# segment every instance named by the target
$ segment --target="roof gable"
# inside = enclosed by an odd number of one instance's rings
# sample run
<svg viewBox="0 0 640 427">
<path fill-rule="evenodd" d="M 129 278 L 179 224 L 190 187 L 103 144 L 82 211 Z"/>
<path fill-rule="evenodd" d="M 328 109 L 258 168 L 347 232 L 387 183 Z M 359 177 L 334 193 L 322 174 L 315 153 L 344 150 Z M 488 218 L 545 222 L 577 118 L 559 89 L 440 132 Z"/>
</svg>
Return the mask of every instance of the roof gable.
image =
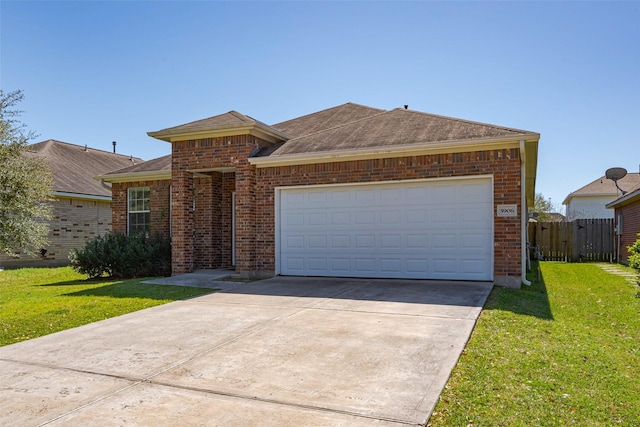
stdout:
<svg viewBox="0 0 640 427">
<path fill-rule="evenodd" d="M 512 137 L 517 138 L 532 134 L 532 132 L 425 113 L 398 108 L 388 111 L 384 111 L 369 115 L 361 119 L 291 139 L 269 157 L 275 157 L 281 155 L 315 153 L 334 151 L 368 149 L 383 147 L 413 146 L 417 144 L 425 144 L 441 142 Z"/>
<path fill-rule="evenodd" d="M 176 126 L 152 132 L 147 132 L 149 136 L 169 142 L 173 142 L 194 139 L 234 135 L 245 134 L 252 134 L 273 143 L 289 140 L 289 136 L 280 131 L 250 117 L 242 114 L 236 111 L 229 111 L 229 112 L 215 116 Z"/>
<path fill-rule="evenodd" d="M 609 196 L 613 198 L 617 197 L 619 192 L 615 185 L 614 181 L 606 178 L 606 176 L 602 176 L 568 195 L 562 203 L 566 206 L 572 198 L 577 197 Z M 640 184 L 640 173 L 628 173 L 624 178 L 618 180 L 618 184 L 623 191 L 631 191 L 632 188 Z"/>
<path fill-rule="evenodd" d="M 93 176 L 143 162 L 142 159 L 63 142 L 50 139 L 29 146 L 29 155 L 35 155 L 44 156 L 52 171 L 54 192 L 70 193 L 111 197 L 111 192 L 109 188 L 94 180 Z"/>
</svg>

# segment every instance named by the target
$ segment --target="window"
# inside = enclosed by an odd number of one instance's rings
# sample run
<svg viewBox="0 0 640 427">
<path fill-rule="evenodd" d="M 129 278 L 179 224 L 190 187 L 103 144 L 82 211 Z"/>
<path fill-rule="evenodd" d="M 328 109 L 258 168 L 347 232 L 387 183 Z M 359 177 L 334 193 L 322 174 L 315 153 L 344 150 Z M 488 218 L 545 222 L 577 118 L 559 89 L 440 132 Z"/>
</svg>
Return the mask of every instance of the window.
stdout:
<svg viewBox="0 0 640 427">
<path fill-rule="evenodd" d="M 150 226 L 150 187 L 137 187 L 128 189 L 128 234 L 130 235 L 139 232 L 145 232 L 149 230 Z"/>
</svg>

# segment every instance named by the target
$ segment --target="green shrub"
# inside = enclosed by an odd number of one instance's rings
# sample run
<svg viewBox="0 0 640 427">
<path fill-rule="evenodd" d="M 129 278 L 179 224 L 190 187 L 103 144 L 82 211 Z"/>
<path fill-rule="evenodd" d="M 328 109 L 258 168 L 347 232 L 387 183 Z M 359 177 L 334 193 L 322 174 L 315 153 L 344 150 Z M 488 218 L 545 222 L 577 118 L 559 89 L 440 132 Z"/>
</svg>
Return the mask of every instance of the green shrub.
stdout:
<svg viewBox="0 0 640 427">
<path fill-rule="evenodd" d="M 126 236 L 120 233 L 109 233 L 104 236 L 100 236 L 88 242 L 83 249 L 73 249 L 69 256 L 72 268 L 81 274 L 85 274 L 92 278 L 105 276 L 123 278 L 155 276 L 163 276 L 170 275 L 171 269 L 171 247 L 168 239 L 160 235 L 148 237 L 143 233 Z"/>
<path fill-rule="evenodd" d="M 629 265 L 636 269 L 640 269 L 640 233 L 637 234 L 638 239 L 631 245 L 627 247 L 628 251 L 632 254 L 628 257 Z"/>
</svg>

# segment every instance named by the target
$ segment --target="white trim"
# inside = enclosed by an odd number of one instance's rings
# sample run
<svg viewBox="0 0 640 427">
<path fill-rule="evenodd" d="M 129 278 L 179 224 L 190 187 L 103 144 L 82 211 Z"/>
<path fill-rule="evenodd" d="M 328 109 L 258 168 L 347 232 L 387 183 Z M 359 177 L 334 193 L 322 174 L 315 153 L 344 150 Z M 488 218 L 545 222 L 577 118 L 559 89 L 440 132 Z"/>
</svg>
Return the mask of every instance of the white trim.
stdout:
<svg viewBox="0 0 640 427">
<path fill-rule="evenodd" d="M 127 222 L 126 226 L 127 230 L 127 235 L 131 235 L 130 227 L 131 223 L 130 216 L 133 212 L 133 214 L 147 213 L 151 214 L 150 204 L 151 200 L 151 188 L 148 186 L 141 186 L 139 187 L 131 187 L 127 188 Z M 133 211 L 130 210 L 130 206 L 131 192 L 133 190 L 138 190 L 147 191 L 149 194 L 149 210 Z M 149 226 L 152 224 L 149 222 Z M 149 216 L 149 221 L 151 220 Z"/>
<path fill-rule="evenodd" d="M 135 172 L 118 174 L 114 174 L 95 176 L 94 179 L 101 182 L 119 183 L 124 182 L 149 181 L 162 180 L 170 180 L 172 176 L 171 170 L 163 170 L 161 171 L 153 171 Z"/>
<path fill-rule="evenodd" d="M 425 182 L 454 181 L 458 181 L 484 179 L 489 179 L 491 186 L 491 205 L 495 206 L 495 190 L 494 175 L 490 174 L 484 174 L 480 175 L 471 175 L 456 177 L 444 177 L 378 181 L 347 183 L 324 184 L 304 185 L 284 186 L 274 187 L 274 212 L 275 228 L 274 226 L 275 275 L 281 274 L 280 263 L 281 259 L 280 224 L 281 192 L 285 190 L 324 188 L 328 188 L 361 186 L 379 185 L 400 184 Z M 494 248 L 495 236 L 495 209 L 492 208 L 491 232 L 490 275 L 490 281 L 494 281 L 495 259 L 495 252 Z"/>
<path fill-rule="evenodd" d="M 280 275 L 280 245 L 281 247 L 280 239 L 281 235 L 280 230 L 280 223 L 281 191 L 283 189 L 287 189 L 304 187 L 306 186 L 294 186 L 290 187 L 274 187 L 274 218 L 275 222 L 274 233 L 274 249 L 275 275 Z"/>
<path fill-rule="evenodd" d="M 349 186 L 380 185 L 385 185 L 399 183 L 426 182 L 445 181 L 452 180 L 450 181 L 481 179 L 491 179 L 493 184 L 493 174 L 483 174 L 481 175 L 470 175 L 447 177 L 420 178 L 414 179 L 392 180 L 345 183 L 318 184 L 308 185 L 280 186 L 274 188 L 276 191 L 286 189 L 313 188 Z"/>
<path fill-rule="evenodd" d="M 153 132 L 147 132 L 148 136 L 171 143 L 188 140 L 243 135 L 249 134 L 257 137 L 272 143 L 276 143 L 288 140 L 291 137 L 282 132 L 256 121 L 244 124 L 233 124 L 209 127 L 195 128 L 185 130 L 183 129 L 175 129 Z"/>
<path fill-rule="evenodd" d="M 111 202 L 113 197 L 109 196 L 92 195 L 86 194 L 72 193 L 66 192 L 54 191 L 52 196 L 59 197 L 77 199 L 89 200 L 106 201 Z"/>
<path fill-rule="evenodd" d="M 618 207 L 618 206 L 623 204 L 631 199 L 632 199 L 640 195 L 640 189 L 632 192 L 619 197 L 611 202 L 605 205 L 605 207 L 609 209 Z"/>
<path fill-rule="evenodd" d="M 525 141 L 521 139 L 520 143 L 521 159 L 521 237 L 521 282 L 528 286 L 532 283 L 526 279 L 527 257 L 527 247 L 528 235 L 527 231 L 528 223 L 528 211 L 526 201 L 526 173 L 525 168 L 526 164 Z"/>
<path fill-rule="evenodd" d="M 345 150 L 339 150 L 311 153 L 274 155 L 262 157 L 251 157 L 247 160 L 258 168 L 294 165 L 362 160 L 420 155 L 450 153 L 496 149 L 519 148 L 519 140 L 509 137 L 496 139 L 492 138 L 436 142 L 427 142 L 401 146 L 386 146 Z M 539 140 L 539 134 L 530 134 L 528 140 Z"/>
</svg>

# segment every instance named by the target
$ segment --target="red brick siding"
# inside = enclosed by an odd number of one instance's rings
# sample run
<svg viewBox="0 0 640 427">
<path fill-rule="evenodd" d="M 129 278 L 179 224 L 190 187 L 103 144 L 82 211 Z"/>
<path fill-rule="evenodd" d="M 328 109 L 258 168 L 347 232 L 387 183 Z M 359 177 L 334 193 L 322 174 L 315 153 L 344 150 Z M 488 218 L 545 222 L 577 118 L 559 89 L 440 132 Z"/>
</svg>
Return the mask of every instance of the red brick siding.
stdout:
<svg viewBox="0 0 640 427">
<path fill-rule="evenodd" d="M 160 234 L 168 237 L 170 234 L 170 222 L 169 189 L 172 182 L 168 180 L 159 180 L 155 181 L 143 181 L 120 183 L 112 183 L 112 231 L 127 234 L 127 218 L 128 188 L 141 187 L 150 187 L 151 232 Z"/>
<path fill-rule="evenodd" d="M 256 191 L 257 203 L 257 234 L 256 271 L 275 271 L 275 243 L 274 188 L 283 186 L 370 182 L 396 180 L 450 177 L 474 175 L 494 175 L 494 205 L 503 204 L 516 204 L 520 213 L 520 161 L 518 149 L 461 153 L 366 160 L 257 169 Z M 521 222 L 519 217 L 494 217 L 494 277 L 521 277 Z"/>
<path fill-rule="evenodd" d="M 622 215 L 622 228 L 623 232 L 620 241 L 620 262 L 628 265 L 628 258 L 630 254 L 627 247 L 633 244 L 638 239 L 637 234 L 640 233 L 640 200 L 615 209 L 615 221 L 618 222 L 618 216 Z M 616 248 L 617 246 L 617 236 L 616 238 Z"/>
<path fill-rule="evenodd" d="M 210 224 L 212 236 L 222 236 L 222 240 L 217 253 L 203 254 L 196 247 L 196 233 L 194 226 L 193 198 L 194 184 L 191 170 L 234 167 L 235 171 L 234 187 L 228 181 L 231 177 L 222 177 L 223 190 L 217 193 L 220 208 L 226 210 L 231 205 L 231 191 L 236 190 L 236 235 L 237 271 L 255 271 L 256 243 L 255 212 L 255 174 L 254 169 L 247 160 L 256 149 L 268 146 L 267 142 L 250 135 L 238 135 L 226 137 L 181 141 L 172 143 L 173 230 L 172 262 L 173 274 L 189 272 L 201 265 L 222 266 L 229 266 L 231 255 L 231 235 L 230 213 L 219 212 L 219 218 L 230 222 Z M 213 258 L 204 260 L 207 256 Z M 199 191 L 196 185 L 195 192 Z"/>
<path fill-rule="evenodd" d="M 220 209 L 221 211 L 222 235 L 221 255 L 220 264 L 221 268 L 229 268 L 233 265 L 232 260 L 232 250 L 233 246 L 232 241 L 232 236 L 233 232 L 232 227 L 232 193 L 235 192 L 235 173 L 224 173 L 222 176 L 222 189 Z"/>
<path fill-rule="evenodd" d="M 278 167 L 256 169 L 246 161 L 256 149 L 263 147 L 268 143 L 250 135 L 173 142 L 172 147 L 172 237 L 173 274 L 188 272 L 198 268 L 230 267 L 231 263 L 231 209 L 232 191 L 236 192 L 236 270 L 245 274 L 275 272 L 275 220 L 274 203 L 275 187 L 285 186 L 367 182 L 481 175 L 494 175 L 494 204 L 516 204 L 520 213 L 520 161 L 518 149 L 489 150 L 450 154 L 442 154 Z M 494 277 L 520 278 L 521 273 L 521 217 L 498 217 L 494 215 Z M 126 230 L 126 188 L 147 185 L 153 188 L 158 182 L 114 184 L 114 230 Z M 236 173 L 203 172 L 207 177 L 195 176 L 189 171 L 233 167 Z M 161 181 L 163 188 L 168 188 L 168 181 Z M 169 229 L 167 221 L 158 227 Z M 160 218 L 153 215 L 154 226 Z M 152 215 L 154 210 L 152 197 Z"/>
</svg>

